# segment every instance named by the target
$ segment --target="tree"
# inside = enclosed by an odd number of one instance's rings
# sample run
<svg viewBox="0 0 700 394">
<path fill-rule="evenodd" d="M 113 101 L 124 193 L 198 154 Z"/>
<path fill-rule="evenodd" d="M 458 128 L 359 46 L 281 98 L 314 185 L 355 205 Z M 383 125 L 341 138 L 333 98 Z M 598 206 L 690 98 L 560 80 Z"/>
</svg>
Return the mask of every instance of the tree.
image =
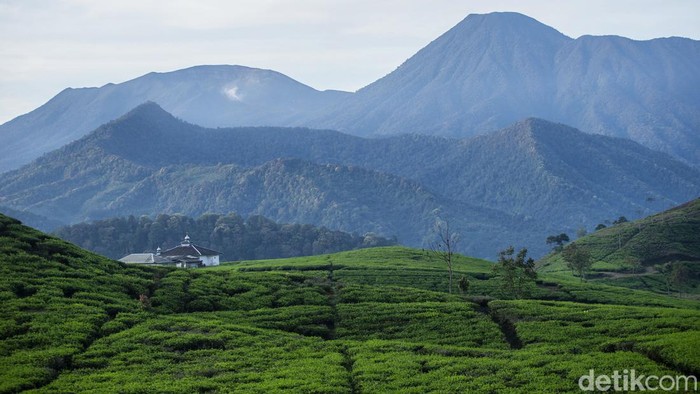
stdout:
<svg viewBox="0 0 700 394">
<path fill-rule="evenodd" d="M 555 244 L 554 250 L 558 251 L 562 249 L 564 243 L 571 241 L 567 234 L 563 233 L 562 233 L 558 235 L 552 235 L 547 237 L 546 242 L 548 245 L 553 244 Z"/>
<path fill-rule="evenodd" d="M 656 266 L 657 271 L 661 274 L 664 280 L 666 287 L 667 295 L 670 295 L 671 291 L 671 286 L 673 282 L 673 266 L 670 262 L 665 264 Z"/>
<path fill-rule="evenodd" d="M 617 220 L 613 221 L 613 225 L 616 225 L 628 222 L 628 219 L 624 216 L 620 216 Z"/>
<path fill-rule="evenodd" d="M 588 232 L 587 231 L 586 227 L 582 226 L 578 228 L 576 232 L 577 238 L 581 238 L 587 235 Z"/>
<path fill-rule="evenodd" d="M 496 280 L 500 282 L 500 287 L 502 291 L 507 297 L 518 298 L 523 298 L 529 295 L 537 277 L 534 267 L 534 260 L 531 258 L 527 258 L 527 249 L 522 248 L 514 258 L 514 251 L 513 245 L 508 248 L 499 252 L 498 262 L 492 268 Z"/>
<path fill-rule="evenodd" d="M 451 231 L 449 221 L 437 220 L 435 227 L 436 238 L 431 247 L 433 254 L 446 263 L 449 275 L 449 293 L 452 293 L 453 275 L 453 261 L 454 255 L 458 241 L 458 235 Z"/>
<path fill-rule="evenodd" d="M 149 297 L 145 294 L 140 294 L 139 299 L 139 307 L 143 310 L 150 310 L 152 305 Z"/>
<path fill-rule="evenodd" d="M 642 264 L 640 260 L 630 256 L 630 257 L 625 258 L 624 262 L 627 267 L 631 270 L 633 274 L 635 274 L 642 268 Z"/>
<path fill-rule="evenodd" d="M 585 280 L 585 276 L 592 266 L 592 261 L 590 253 L 587 249 L 580 247 L 575 243 L 573 243 L 563 249 L 562 255 L 568 266 L 572 271 L 577 273 L 581 280 Z"/>
<path fill-rule="evenodd" d="M 223 214 L 206 214 L 196 219 L 175 215 L 161 214 L 154 220 L 146 216 L 136 218 L 132 216 L 108 219 L 62 227 L 55 232 L 59 237 L 100 254 L 117 259 L 129 253 L 146 253 L 155 251 L 156 247 L 167 248 L 179 244 L 185 234 L 189 234 L 192 240 L 205 247 L 220 251 L 228 261 L 300 256 L 335 252 L 366 247 L 392 245 L 397 243 L 395 238 L 389 239 L 373 234 L 361 236 L 309 225 L 287 224 L 279 224 L 260 216 L 251 216 L 247 221 L 235 213 Z"/>
<path fill-rule="evenodd" d="M 595 227 L 595 231 L 598 231 L 603 229 L 607 227 L 605 224 L 601 223 L 600 223 Z"/>
<path fill-rule="evenodd" d="M 461 276 L 458 282 L 458 287 L 460 291 L 463 295 L 467 293 L 470 285 L 468 278 L 465 276 Z"/>
<path fill-rule="evenodd" d="M 686 282 L 690 274 L 690 271 L 686 265 L 681 263 L 678 263 L 673 265 L 670 273 L 670 277 L 671 283 L 675 285 L 678 290 L 678 295 L 680 299 L 682 295 L 682 287 Z"/>
</svg>

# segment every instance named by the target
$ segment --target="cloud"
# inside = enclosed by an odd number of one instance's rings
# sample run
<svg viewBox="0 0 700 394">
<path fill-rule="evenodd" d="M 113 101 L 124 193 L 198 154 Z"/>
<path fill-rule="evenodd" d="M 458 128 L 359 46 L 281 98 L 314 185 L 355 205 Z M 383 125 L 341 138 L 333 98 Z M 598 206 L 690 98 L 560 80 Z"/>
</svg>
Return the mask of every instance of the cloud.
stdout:
<svg viewBox="0 0 700 394">
<path fill-rule="evenodd" d="M 226 97 L 233 101 L 237 101 L 238 102 L 242 101 L 242 97 L 239 95 L 238 91 L 238 87 L 235 85 L 230 85 L 232 86 L 224 87 L 222 91 Z"/>
</svg>

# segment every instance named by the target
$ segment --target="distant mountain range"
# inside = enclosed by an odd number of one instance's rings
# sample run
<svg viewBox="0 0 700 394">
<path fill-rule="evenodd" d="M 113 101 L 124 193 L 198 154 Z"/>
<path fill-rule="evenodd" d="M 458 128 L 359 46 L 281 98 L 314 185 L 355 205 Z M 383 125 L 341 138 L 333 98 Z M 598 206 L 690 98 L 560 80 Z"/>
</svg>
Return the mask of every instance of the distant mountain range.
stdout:
<svg viewBox="0 0 700 394">
<path fill-rule="evenodd" d="M 700 42 L 683 38 L 668 38 L 639 41 L 614 36 L 570 38 L 526 16 L 514 13 L 493 13 L 484 15 L 470 15 L 456 26 L 425 47 L 390 74 L 353 94 L 335 91 L 320 92 L 276 72 L 237 66 L 202 66 L 166 73 L 151 73 L 124 83 L 97 88 L 67 89 L 39 108 L 0 126 L 0 172 L 13 169 L 85 135 L 103 123 L 117 118 L 145 101 L 154 101 L 182 120 L 209 127 L 242 126 L 302 126 L 338 130 L 360 136 L 422 134 L 462 138 L 491 132 L 530 116 L 571 125 L 586 132 L 632 139 L 650 148 L 668 153 L 695 167 L 700 167 L 700 59 Z"/>
<path fill-rule="evenodd" d="M 18 117 L 0 126 L 0 134 L 5 142 L 0 148 L 0 172 L 15 168 L 81 137 L 108 121 L 116 119 L 144 102 L 155 101 L 172 113 L 190 122 L 209 127 L 226 126 L 284 126 L 295 123 L 327 106 L 339 101 L 349 93 L 334 91 L 318 91 L 277 72 L 238 66 L 199 66 L 167 73 L 151 73 L 120 84 L 108 84 L 99 88 L 66 89 L 42 106 L 27 114 Z"/>
<path fill-rule="evenodd" d="M 23 168 L 0 175 L 0 205 L 51 217 L 66 223 L 133 214 L 180 213 L 196 216 L 206 212 L 236 212 L 242 215 L 260 214 L 277 221 L 315 224 L 350 232 L 373 232 L 387 236 L 396 235 L 405 245 L 426 246 L 437 217 L 450 219 L 462 235 L 462 249 L 472 255 L 492 258 L 498 249 L 512 244 L 530 246 L 533 252 L 544 252 L 544 238 L 551 232 L 570 231 L 621 215 L 635 217 L 686 201 L 700 194 L 700 172 L 662 153 L 654 152 L 629 140 L 586 134 L 566 126 L 537 119 L 528 119 L 498 132 L 465 140 L 413 135 L 366 139 L 332 131 L 280 128 L 252 128 L 208 129 L 179 121 L 154 103 L 147 103 L 77 141 L 44 156 Z"/>
<path fill-rule="evenodd" d="M 614 36 L 584 36 L 574 40 L 531 18 L 517 13 L 494 13 L 483 15 L 470 15 L 457 25 L 421 50 L 390 74 L 362 89 L 310 124 L 315 127 L 330 128 L 359 135 L 382 135 L 412 132 L 425 134 L 463 137 L 486 133 L 527 117 L 538 117 L 570 125 L 587 132 L 632 139 L 650 148 L 667 152 L 695 166 L 700 166 L 700 59 L 700 42 L 683 38 L 669 38 L 640 41 Z"/>
</svg>

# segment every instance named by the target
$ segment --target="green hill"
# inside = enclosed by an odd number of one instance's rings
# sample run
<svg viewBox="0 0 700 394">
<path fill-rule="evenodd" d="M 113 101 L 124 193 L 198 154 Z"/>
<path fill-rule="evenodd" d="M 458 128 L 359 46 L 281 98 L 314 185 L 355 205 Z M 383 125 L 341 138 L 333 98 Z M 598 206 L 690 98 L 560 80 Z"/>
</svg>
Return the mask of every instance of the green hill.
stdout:
<svg viewBox="0 0 700 394">
<path fill-rule="evenodd" d="M 595 281 L 616 285 L 660 292 L 668 292 L 669 288 L 662 272 L 664 266 L 671 268 L 681 266 L 685 268 L 685 277 L 682 283 L 671 284 L 671 290 L 698 294 L 700 290 L 700 215 L 700 198 L 660 213 L 636 221 L 617 224 L 597 231 L 575 241 L 575 244 L 589 251 L 593 262 L 591 279 Z M 560 253 L 552 253 L 539 262 L 540 272 L 571 275 Z"/>
<path fill-rule="evenodd" d="M 373 248 L 319 256 L 225 264 L 216 268 L 187 270 L 137 268 L 113 262 L 26 227 L 9 218 L 0 215 L 0 284 L 2 324 L 0 340 L 0 392 L 228 392 L 360 393 L 365 392 L 579 392 L 577 378 L 594 368 L 601 373 L 633 368 L 639 373 L 660 375 L 700 373 L 700 303 L 647 292 L 554 277 L 540 277 L 530 300 L 502 300 L 488 261 L 458 256 L 454 267 L 457 277 L 468 276 L 470 283 L 468 294 L 447 293 L 447 274 L 442 262 L 426 251 L 399 247 Z"/>
<path fill-rule="evenodd" d="M 71 366 L 73 357 L 81 353 L 108 330 L 109 324 L 118 316 L 122 317 L 139 311 L 138 295 L 147 293 L 157 277 L 164 272 L 131 268 L 88 252 L 22 225 L 15 220 L 0 214 L 0 341 L 0 392 L 12 392 L 26 388 L 39 387 L 52 381 L 59 374 Z"/>
</svg>

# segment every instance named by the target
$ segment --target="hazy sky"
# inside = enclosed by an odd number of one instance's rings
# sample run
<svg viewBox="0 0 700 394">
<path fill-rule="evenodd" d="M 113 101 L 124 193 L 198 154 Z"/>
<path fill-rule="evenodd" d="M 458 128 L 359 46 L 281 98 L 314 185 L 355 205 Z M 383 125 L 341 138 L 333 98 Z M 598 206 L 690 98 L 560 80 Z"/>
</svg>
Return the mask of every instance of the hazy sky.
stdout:
<svg viewBox="0 0 700 394">
<path fill-rule="evenodd" d="M 514 11 L 526 14 L 574 38 L 584 34 L 615 34 L 637 39 L 678 36 L 700 39 L 700 0 L 568 0 L 564 1 L 486 0 L 183 0 L 154 1 L 148 0 L 0 0 L 0 123 L 36 108 L 66 87 L 100 86 L 110 82 L 122 82 L 152 71 L 168 71 L 201 64 L 236 64 L 276 70 L 317 89 L 357 90 L 390 72 L 417 51 L 471 13 Z"/>
</svg>

